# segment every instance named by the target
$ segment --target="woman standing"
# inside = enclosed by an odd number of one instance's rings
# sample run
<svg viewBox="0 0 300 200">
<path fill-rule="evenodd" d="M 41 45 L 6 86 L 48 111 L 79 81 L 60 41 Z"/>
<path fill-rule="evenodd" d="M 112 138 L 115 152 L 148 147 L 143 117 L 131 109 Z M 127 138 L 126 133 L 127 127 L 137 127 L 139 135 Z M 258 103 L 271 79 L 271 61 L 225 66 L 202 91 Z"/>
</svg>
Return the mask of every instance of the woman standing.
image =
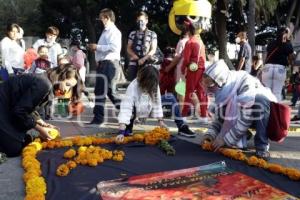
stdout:
<svg viewBox="0 0 300 200">
<path fill-rule="evenodd" d="M 6 31 L 6 35 L 1 41 L 2 64 L 9 74 L 17 74 L 24 71 L 24 56 L 25 50 L 19 45 L 18 41 L 18 37 L 20 29 L 19 30 L 19 25 L 18 25 L 14 23 L 8 25 Z"/>
<path fill-rule="evenodd" d="M 266 63 L 262 71 L 262 82 L 266 87 L 270 88 L 276 97 L 278 101 L 282 101 L 282 89 L 284 85 L 286 77 L 286 68 L 288 65 L 292 65 L 293 59 L 293 48 L 291 44 L 288 39 L 289 33 L 288 28 L 280 28 L 277 33 L 277 39 L 269 44 L 267 48 L 267 57 L 265 63 Z"/>
</svg>

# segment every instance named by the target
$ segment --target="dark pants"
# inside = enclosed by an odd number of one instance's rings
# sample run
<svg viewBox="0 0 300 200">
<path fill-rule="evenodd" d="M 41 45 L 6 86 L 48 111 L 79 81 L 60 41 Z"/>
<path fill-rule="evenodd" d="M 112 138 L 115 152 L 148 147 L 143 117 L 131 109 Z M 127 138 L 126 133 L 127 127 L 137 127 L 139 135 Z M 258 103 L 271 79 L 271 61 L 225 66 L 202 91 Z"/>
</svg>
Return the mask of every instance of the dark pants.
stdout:
<svg viewBox="0 0 300 200">
<path fill-rule="evenodd" d="M 94 92 L 95 94 L 95 105 L 93 113 L 94 113 L 94 121 L 101 123 L 104 121 L 104 109 L 106 98 L 107 95 L 109 98 L 116 107 L 118 110 L 120 107 L 120 99 L 118 98 L 116 93 L 117 73 L 120 68 L 119 63 L 119 61 L 114 61 L 107 60 L 99 62 L 96 72 L 97 72 L 96 83 Z"/>
<path fill-rule="evenodd" d="M 137 77 L 138 67 L 140 66 L 136 65 L 129 65 L 127 69 L 127 80 L 131 82 L 132 81 Z"/>
<path fill-rule="evenodd" d="M 293 88 L 292 97 L 291 101 L 292 105 L 296 105 L 296 104 L 298 100 L 300 95 L 298 89 L 298 85 L 294 85 Z"/>
<path fill-rule="evenodd" d="M 175 97 L 172 93 L 168 93 L 161 96 L 161 101 L 163 106 L 170 106 L 172 110 L 172 117 L 173 117 L 176 119 L 174 120 L 178 128 L 180 128 L 184 123 L 184 122 L 181 115 L 179 106 L 177 101 Z"/>
<path fill-rule="evenodd" d="M 126 124 L 126 129 L 125 130 L 130 132 L 131 133 L 132 133 L 134 122 L 134 121 L 136 118 L 136 108 L 134 105 L 133 109 L 132 118 L 131 116 L 130 122 L 127 126 Z"/>
</svg>

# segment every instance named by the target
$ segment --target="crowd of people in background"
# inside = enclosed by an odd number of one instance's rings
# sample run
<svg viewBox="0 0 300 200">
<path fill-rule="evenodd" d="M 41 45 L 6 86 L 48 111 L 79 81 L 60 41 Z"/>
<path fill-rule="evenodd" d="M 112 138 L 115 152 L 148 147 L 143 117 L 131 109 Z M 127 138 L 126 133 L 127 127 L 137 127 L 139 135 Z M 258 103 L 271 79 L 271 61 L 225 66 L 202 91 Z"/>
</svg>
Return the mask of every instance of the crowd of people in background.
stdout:
<svg viewBox="0 0 300 200">
<path fill-rule="evenodd" d="M 236 72 L 230 71 L 225 63 L 215 61 L 206 55 L 206 48 L 200 34 L 200 30 L 194 22 L 187 19 L 184 23 L 184 27 L 176 48 L 168 47 L 163 51 L 165 55 L 163 60 L 159 57 L 158 38 L 156 33 L 148 28 L 149 16 L 143 11 L 137 13 L 136 20 L 136 28 L 129 34 L 126 50 L 129 60 L 126 73 L 129 84 L 125 97 L 121 99 L 117 93 L 116 86 L 118 81 L 117 77 L 122 69 L 120 64 L 122 41 L 122 34 L 115 24 L 116 17 L 111 9 L 106 8 L 100 11 L 99 19 L 105 27 L 97 43 L 88 44 L 88 50 L 95 53 L 96 67 L 96 81 L 94 90 L 95 98 L 94 116 L 89 125 L 101 125 L 105 120 L 105 104 L 107 96 L 119 111 L 119 139 L 132 134 L 133 125 L 135 121 L 144 121 L 150 116 L 157 118 L 159 126 L 166 127 L 163 118 L 163 107 L 165 106 L 172 110 L 172 116 L 178 128 L 178 133 L 187 137 L 195 137 L 195 133 L 189 129 L 186 119 L 192 116 L 197 116 L 200 122 L 211 122 L 208 116 L 216 114 L 216 109 L 208 108 L 209 95 L 215 95 L 215 102 L 226 107 L 224 112 L 229 116 L 233 115 L 229 109 L 235 110 L 234 104 L 239 103 L 243 107 L 235 113 L 241 113 L 236 121 L 228 121 L 217 117 L 210 126 L 210 132 L 206 138 L 214 141 L 214 147 L 217 149 L 224 145 L 244 147 L 247 130 L 253 122 L 246 119 L 248 109 L 254 109 L 256 102 L 260 102 L 263 107 L 263 120 L 256 123 L 258 132 L 255 137 L 255 144 L 257 148 L 257 155 L 261 157 L 268 157 L 269 144 L 266 134 L 267 121 L 270 115 L 270 102 L 282 101 L 282 90 L 285 84 L 287 67 L 293 64 L 293 48 L 289 40 L 290 34 L 287 28 L 278 29 L 277 38 L 267 46 L 267 58 L 263 61 L 262 54 L 252 55 L 252 51 L 247 39 L 247 34 L 243 31 L 237 33 L 236 41 L 240 46 L 236 68 Z M 22 77 L 46 74 L 47 79 L 42 79 L 45 85 L 38 99 L 33 99 L 33 104 L 22 113 L 16 112 L 21 121 L 23 115 L 27 116 L 26 120 L 33 120 L 34 122 L 23 125 L 22 131 L 35 127 L 45 139 L 50 139 L 40 126 L 52 126 L 42 121 L 38 121 L 28 116 L 36 106 L 44 102 L 47 95 L 48 109 L 44 109 L 44 119 L 51 119 L 53 114 L 51 101 L 48 97 L 54 95 L 58 98 L 67 99 L 71 102 L 79 100 L 82 92 L 86 92 L 84 84 L 86 73 L 86 56 L 78 41 L 71 42 L 68 54 L 64 52 L 57 40 L 59 29 L 51 25 L 45 32 L 45 38 L 37 40 L 30 48 L 26 50 L 23 38 L 23 30 L 18 24 L 9 24 L 7 28 L 6 36 L 1 40 L 2 66 L 12 78 L 7 81 L 0 88 L 0 92 L 9 89 L 7 84 L 13 81 L 20 84 L 15 88 L 21 88 L 21 96 L 25 93 L 27 81 L 35 84 L 30 84 L 32 99 L 35 95 L 34 88 L 40 79 Z M 299 72 L 293 77 L 294 91 L 292 105 L 294 106 L 299 97 Z M 17 139 L 12 133 L 16 135 L 19 130 L 12 130 L 10 134 L 4 130 L 8 140 L 24 140 L 25 135 Z M 175 89 L 177 83 L 185 81 L 185 94 L 178 93 Z M 0 123 L 8 123 L 9 119 L 1 115 Z M 0 144 L 0 151 L 10 152 L 7 147 Z M 47 83 L 53 85 L 53 90 L 50 95 Z M 10 108 L 13 113 L 17 104 Z M 18 149 L 24 143 L 17 143 Z M 211 65 L 206 65 L 208 57 Z M 252 115 L 261 115 L 262 113 L 252 113 Z M 62 81 L 64 85 L 56 83 Z M 17 154 L 13 151 L 10 155 Z"/>
</svg>

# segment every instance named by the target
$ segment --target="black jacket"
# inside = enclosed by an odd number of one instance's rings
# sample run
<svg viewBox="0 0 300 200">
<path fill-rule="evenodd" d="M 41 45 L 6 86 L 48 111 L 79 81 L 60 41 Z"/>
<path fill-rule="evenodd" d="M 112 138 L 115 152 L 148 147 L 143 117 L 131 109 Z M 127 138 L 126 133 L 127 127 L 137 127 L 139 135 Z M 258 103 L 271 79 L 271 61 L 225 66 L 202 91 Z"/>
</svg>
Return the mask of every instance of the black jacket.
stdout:
<svg viewBox="0 0 300 200">
<path fill-rule="evenodd" d="M 25 74 L 27 75 L 16 76 L 12 77 L 8 80 L 0 84 L 0 140 L 1 138 L 1 134 L 6 134 L 20 141 L 24 140 L 25 133 L 32 128 L 34 128 L 36 124 L 37 115 L 35 111 L 39 106 L 48 101 L 48 97 L 50 93 L 52 87 L 51 83 L 45 74 L 39 75 Z"/>
</svg>

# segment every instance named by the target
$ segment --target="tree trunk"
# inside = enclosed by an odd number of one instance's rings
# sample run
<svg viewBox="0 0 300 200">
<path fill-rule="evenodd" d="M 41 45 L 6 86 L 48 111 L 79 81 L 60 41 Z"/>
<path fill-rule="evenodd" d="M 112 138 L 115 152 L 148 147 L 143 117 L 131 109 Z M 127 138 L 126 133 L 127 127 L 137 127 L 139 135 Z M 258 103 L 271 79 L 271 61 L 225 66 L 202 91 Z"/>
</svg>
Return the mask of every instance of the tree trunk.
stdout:
<svg viewBox="0 0 300 200">
<path fill-rule="evenodd" d="M 80 5 L 82 12 L 82 16 L 85 22 L 85 24 L 89 41 L 89 43 L 97 43 L 96 34 L 96 32 L 92 22 L 91 17 L 89 14 L 90 13 L 87 7 L 86 2 L 82 1 L 80 4 Z M 96 68 L 97 64 L 95 60 L 95 53 L 91 51 L 89 51 L 87 56 L 88 58 L 90 69 L 91 70 L 97 69 Z"/>
<path fill-rule="evenodd" d="M 226 19 L 225 15 L 220 11 L 229 11 L 227 10 L 228 6 L 228 1 L 226 0 L 217 0 L 216 19 L 216 29 L 215 27 L 217 37 L 218 39 L 219 53 L 220 59 L 224 59 L 224 60 L 230 69 L 234 69 L 233 65 L 228 56 L 227 51 L 227 36 Z"/>
<path fill-rule="evenodd" d="M 249 43 L 251 47 L 252 51 L 252 55 L 254 55 L 255 51 L 255 7 L 256 2 L 255 0 L 251 0 L 249 1 L 249 5 L 248 22 L 248 37 Z"/>
<path fill-rule="evenodd" d="M 288 16 L 287 16 L 285 24 L 288 26 L 290 22 L 292 15 L 293 17 L 294 11 L 295 9 L 298 1 L 297 0 L 293 0 L 288 13 Z"/>
<path fill-rule="evenodd" d="M 295 22 L 294 27 L 294 33 L 299 29 L 300 23 L 299 25 L 300 19 L 300 2 L 298 2 L 298 7 L 297 5 L 298 10 L 296 10 L 296 14 L 297 13 Z"/>
</svg>

